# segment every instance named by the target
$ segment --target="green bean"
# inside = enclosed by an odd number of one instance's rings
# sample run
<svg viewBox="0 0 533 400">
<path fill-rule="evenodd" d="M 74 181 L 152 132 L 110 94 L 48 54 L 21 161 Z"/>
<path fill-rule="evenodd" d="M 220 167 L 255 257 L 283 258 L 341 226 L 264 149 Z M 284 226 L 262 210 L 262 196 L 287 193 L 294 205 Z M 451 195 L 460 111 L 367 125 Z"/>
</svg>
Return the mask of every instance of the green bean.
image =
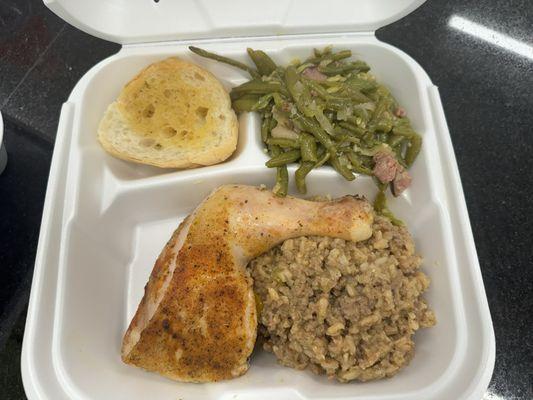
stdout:
<svg viewBox="0 0 533 400">
<path fill-rule="evenodd" d="M 311 133 L 329 152 L 335 154 L 336 152 L 336 148 L 335 144 L 328 134 L 316 123 L 312 120 L 298 113 L 292 116 L 292 121 L 299 126 L 300 130 Z"/>
<path fill-rule="evenodd" d="M 351 50 L 341 50 L 340 52 L 334 53 L 330 56 L 328 56 L 328 59 L 330 59 L 334 61 L 338 61 L 344 59 L 349 58 L 353 55 L 352 54 Z"/>
<path fill-rule="evenodd" d="M 329 60 L 333 61 L 337 61 L 348 58 L 352 56 L 352 52 L 349 50 L 343 50 L 336 53 L 328 54 L 323 54 L 319 56 L 311 58 L 305 61 L 308 63 L 317 64 L 326 59 Z"/>
<path fill-rule="evenodd" d="M 270 134 L 272 128 L 272 124 L 276 122 L 269 116 L 265 116 L 262 121 L 261 128 L 261 138 L 264 143 L 267 143 L 268 138 Z"/>
<path fill-rule="evenodd" d="M 308 106 L 311 96 L 308 90 L 302 85 L 302 90 L 300 91 L 296 88 L 299 81 L 298 76 L 296 70 L 293 66 L 289 66 L 285 71 L 285 81 L 287 89 L 295 103 L 298 110 L 303 114 L 308 117 L 312 117 L 314 114 L 312 110 Z"/>
<path fill-rule="evenodd" d="M 388 133 L 389 132 L 393 129 L 393 123 L 391 119 L 387 117 L 383 116 L 378 120 L 377 121 L 373 121 L 369 129 L 376 132 Z"/>
<path fill-rule="evenodd" d="M 296 67 L 296 72 L 299 74 L 303 72 L 306 69 L 310 67 L 314 67 L 314 64 L 309 62 L 306 62 Z"/>
<path fill-rule="evenodd" d="M 403 136 L 407 138 L 413 138 L 414 136 L 418 136 L 418 134 L 414 131 L 410 125 L 410 123 L 407 118 L 403 118 L 395 121 L 395 125 L 392 130 L 395 135 L 398 135 Z"/>
<path fill-rule="evenodd" d="M 367 72 L 370 68 L 365 62 L 361 61 L 357 61 L 352 63 L 336 66 L 323 66 L 319 65 L 318 70 L 328 76 L 340 75 L 357 70 L 363 72 Z"/>
<path fill-rule="evenodd" d="M 360 143 L 360 139 L 357 138 L 352 135 L 346 134 L 340 134 L 342 135 L 337 135 L 333 138 L 339 143 L 346 142 L 359 144 Z"/>
<path fill-rule="evenodd" d="M 415 133 L 413 137 L 411 139 L 406 151 L 405 160 L 407 167 L 411 167 L 411 166 L 414 162 L 420 151 L 422 143 L 422 139 L 419 135 Z"/>
<path fill-rule="evenodd" d="M 279 93 L 275 92 L 273 94 L 272 92 L 273 99 L 276 106 L 276 107 L 281 108 L 285 101 L 281 95 Z"/>
<path fill-rule="evenodd" d="M 298 75 L 295 68 L 291 66 L 290 66 L 286 68 L 285 73 L 285 81 L 288 91 L 293 99 L 293 100 L 297 101 L 300 95 L 296 89 L 296 85 L 298 81 Z"/>
<path fill-rule="evenodd" d="M 346 153 L 347 156 L 355 172 L 371 176 L 373 175 L 373 170 L 363 165 L 363 162 L 361 158 L 355 152 L 351 151 Z"/>
<path fill-rule="evenodd" d="M 351 108 L 351 104 L 346 99 L 340 98 L 336 98 L 328 94 L 329 96 L 330 97 L 326 99 L 326 108 L 335 112 L 344 111 Z"/>
<path fill-rule="evenodd" d="M 318 162 L 317 152 L 317 148 L 315 139 L 313 136 L 306 133 L 300 133 L 300 146 L 301 156 L 303 161 Z"/>
<path fill-rule="evenodd" d="M 326 163 L 329 160 L 330 156 L 331 156 L 329 152 L 326 152 L 318 161 L 314 166 L 314 168 L 316 168 L 320 167 Z"/>
<path fill-rule="evenodd" d="M 276 65 L 272 59 L 264 52 L 260 50 L 254 50 L 248 47 L 247 52 L 254 63 L 260 75 L 268 76 L 269 75 L 276 70 Z"/>
<path fill-rule="evenodd" d="M 189 50 L 198 55 L 202 57 L 210 59 L 230 65 L 243 70 L 247 72 L 254 78 L 259 78 L 260 76 L 258 72 L 254 69 L 242 63 L 232 59 L 213 53 L 207 51 L 193 46 L 189 46 Z"/>
<path fill-rule="evenodd" d="M 386 197 L 383 189 L 379 191 L 375 198 L 373 206 L 375 211 L 379 214 L 389 219 L 393 225 L 400 226 L 404 225 L 402 221 L 396 218 L 392 212 L 388 209 L 387 204 Z"/>
<path fill-rule="evenodd" d="M 274 167 L 278 167 L 297 161 L 301 156 L 300 150 L 294 149 L 295 150 L 290 150 L 273 157 L 264 164 L 270 168 Z"/>
<path fill-rule="evenodd" d="M 378 85 L 377 83 L 354 76 L 345 81 L 345 84 L 358 90 L 363 93 L 367 93 L 377 89 Z"/>
<path fill-rule="evenodd" d="M 297 140 L 282 138 L 270 138 L 266 140 L 267 144 L 272 145 L 276 145 L 283 148 L 300 148 L 300 144 Z"/>
<path fill-rule="evenodd" d="M 374 200 L 373 207 L 376 212 L 380 213 L 383 209 L 387 207 L 386 197 L 383 188 L 379 188 L 378 194 L 376 196 Z"/>
<path fill-rule="evenodd" d="M 268 94 L 274 92 L 279 92 L 283 94 L 287 94 L 285 88 L 278 82 L 273 81 L 271 82 L 267 82 L 257 79 L 259 80 L 252 80 L 241 85 L 236 87 L 232 88 L 230 95 L 233 101 L 244 95 L 248 94 L 263 95 Z"/>
<path fill-rule="evenodd" d="M 295 101 L 308 100 L 307 104 L 311 99 L 311 95 L 308 88 L 300 81 L 300 75 L 296 71 L 295 67 L 289 66 L 285 71 L 284 80 L 289 93 Z M 298 83 L 300 83 L 300 88 L 296 88 Z"/>
<path fill-rule="evenodd" d="M 371 99 L 366 95 L 362 93 L 359 89 L 352 87 L 344 85 L 343 89 L 340 93 L 339 91 L 339 96 L 343 96 L 344 98 L 349 100 L 350 103 L 355 104 L 360 104 L 367 103 L 371 102 Z"/>
<path fill-rule="evenodd" d="M 393 101 L 390 97 L 383 97 L 379 99 L 379 100 L 376 104 L 376 105 L 373 116 L 370 122 L 375 124 L 379 122 L 385 112 L 391 109 L 391 105 Z"/>
<path fill-rule="evenodd" d="M 299 168 L 295 171 L 295 183 L 297 188 L 300 193 L 305 194 L 307 191 L 306 187 L 305 178 L 310 171 L 314 168 L 315 164 L 314 162 L 306 161 L 302 161 Z"/>
<path fill-rule="evenodd" d="M 281 148 L 279 146 L 275 145 L 268 145 L 268 152 L 271 157 L 275 157 L 279 156 L 282 152 Z"/>
<path fill-rule="evenodd" d="M 340 122 L 339 125 L 341 127 L 348 130 L 348 131 L 353 132 L 356 136 L 360 137 L 365 134 L 365 130 L 362 129 L 355 125 L 348 122 Z"/>
<path fill-rule="evenodd" d="M 399 143 L 401 144 L 394 146 L 396 147 L 391 147 L 399 164 L 403 167 L 405 168 L 409 168 L 408 167 L 403 156 L 404 148 L 405 147 L 403 142 Z"/>
<path fill-rule="evenodd" d="M 273 95 L 274 94 L 270 93 L 260 97 L 257 101 L 252 107 L 252 111 L 257 111 L 265 108 L 269 105 L 271 100 L 273 99 Z"/>
<path fill-rule="evenodd" d="M 387 142 L 388 143 L 390 147 L 395 147 L 401 145 L 404 139 L 405 139 L 403 136 L 399 135 L 391 134 Z"/>
<path fill-rule="evenodd" d="M 342 161 L 343 159 L 340 158 L 336 155 L 331 154 L 329 162 L 332 167 L 347 180 L 351 181 L 355 179 L 355 177 L 352 172 Z"/>
<path fill-rule="evenodd" d="M 361 93 L 356 94 L 354 90 L 349 93 L 342 92 L 342 96 L 334 96 L 330 94 L 330 97 L 326 99 L 326 107 L 331 110 L 335 111 L 339 111 L 344 110 L 347 108 L 353 108 L 353 112 L 357 110 L 354 106 L 365 103 L 370 102 L 370 100 L 366 96 Z"/>
<path fill-rule="evenodd" d="M 338 137 L 345 136 L 354 136 L 354 133 L 347 129 L 340 126 L 341 121 L 334 128 L 334 132 L 335 136 L 340 136 Z"/>
<path fill-rule="evenodd" d="M 313 52 L 315 57 L 319 57 L 328 55 L 332 53 L 332 46 L 330 45 L 328 46 L 327 46 L 322 50 L 320 50 L 316 48 L 313 49 Z"/>
<path fill-rule="evenodd" d="M 280 197 L 286 197 L 288 190 L 288 174 L 287 165 L 282 165 L 284 166 L 277 167 L 276 176 L 276 182 L 272 190 L 274 194 Z"/>
<path fill-rule="evenodd" d="M 319 96 L 325 100 L 332 97 L 321 85 L 314 81 L 310 79 L 303 77 L 302 82 L 308 87 L 310 91 L 314 92 Z"/>
<path fill-rule="evenodd" d="M 368 110 L 359 108 L 354 108 L 353 111 L 354 116 L 350 117 L 347 118 L 347 122 L 348 122 L 356 126 L 366 129 L 369 121 L 370 121 L 371 117 L 370 113 Z"/>
<path fill-rule="evenodd" d="M 237 113 L 244 112 L 248 112 L 253 111 L 254 106 L 256 105 L 260 98 L 256 95 L 246 95 L 237 99 L 232 102 L 232 105 L 234 109 Z"/>
</svg>

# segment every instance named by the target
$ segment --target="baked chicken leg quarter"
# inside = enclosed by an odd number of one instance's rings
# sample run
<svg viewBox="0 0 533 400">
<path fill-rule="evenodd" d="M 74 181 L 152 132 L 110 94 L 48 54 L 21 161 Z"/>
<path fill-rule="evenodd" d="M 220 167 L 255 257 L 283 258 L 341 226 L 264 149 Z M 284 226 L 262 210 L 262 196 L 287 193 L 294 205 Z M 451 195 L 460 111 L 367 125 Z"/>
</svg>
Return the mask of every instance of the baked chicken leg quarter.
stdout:
<svg viewBox="0 0 533 400">
<path fill-rule="evenodd" d="M 364 240 L 370 237 L 373 217 L 372 208 L 366 200 L 348 196 L 330 202 L 316 202 L 287 197 L 276 197 L 269 191 L 250 186 L 226 185 L 214 190 L 176 230 L 157 260 L 145 289 L 144 296 L 123 339 L 122 352 L 123 361 L 180 381 L 193 382 L 206 382 L 232 378 L 244 374 L 248 368 L 248 359 L 253 349 L 256 338 L 257 324 L 256 307 L 251 278 L 245 268 L 249 261 L 286 239 L 306 235 L 330 236 L 355 241 Z"/>
</svg>

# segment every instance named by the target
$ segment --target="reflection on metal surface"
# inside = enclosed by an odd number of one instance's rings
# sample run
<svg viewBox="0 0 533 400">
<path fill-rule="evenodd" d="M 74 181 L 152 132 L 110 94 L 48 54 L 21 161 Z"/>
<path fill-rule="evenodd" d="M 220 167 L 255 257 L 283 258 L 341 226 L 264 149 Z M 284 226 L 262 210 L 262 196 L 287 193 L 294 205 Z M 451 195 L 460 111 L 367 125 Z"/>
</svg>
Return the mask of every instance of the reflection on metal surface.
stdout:
<svg viewBox="0 0 533 400">
<path fill-rule="evenodd" d="M 460 31 L 478 38 L 497 46 L 533 60 L 533 47 L 521 41 L 514 39 L 507 35 L 498 32 L 459 16 L 455 15 L 449 19 L 449 26 Z"/>
</svg>

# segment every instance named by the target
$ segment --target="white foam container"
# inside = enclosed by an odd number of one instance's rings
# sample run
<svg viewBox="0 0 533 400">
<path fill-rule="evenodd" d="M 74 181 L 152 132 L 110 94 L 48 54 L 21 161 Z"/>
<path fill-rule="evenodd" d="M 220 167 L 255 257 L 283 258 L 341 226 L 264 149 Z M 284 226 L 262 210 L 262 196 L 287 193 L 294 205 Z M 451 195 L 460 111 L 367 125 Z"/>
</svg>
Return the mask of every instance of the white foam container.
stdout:
<svg viewBox="0 0 533 400">
<path fill-rule="evenodd" d="M 487 388 L 494 366 L 495 340 L 457 166 L 437 89 L 422 68 L 405 53 L 376 39 L 373 32 L 378 27 L 398 19 L 421 4 L 421 0 L 383 0 L 308 2 L 301 0 L 275 0 L 266 8 L 251 1 L 217 2 L 213 0 L 173 2 L 166 0 L 155 3 L 145 0 L 74 1 L 58 0 L 44 2 L 61 17 L 91 34 L 125 44 L 118 53 L 94 66 L 78 83 L 62 109 L 44 209 L 22 355 L 22 377 L 29 399 L 223 399 L 288 399 L 443 400 L 480 399 Z M 416 353 L 412 363 L 392 379 L 363 383 L 340 384 L 312 374 L 278 366 L 273 356 L 258 350 L 253 356 L 249 372 L 238 379 L 210 384 L 179 384 L 120 362 L 121 338 L 137 306 L 156 257 L 178 223 L 213 189 L 222 183 L 273 184 L 274 173 L 263 166 L 266 159 L 260 142 L 258 117 L 250 113 L 240 116 L 239 148 L 229 160 L 219 165 L 184 171 L 166 171 L 118 160 L 106 154 L 96 141 L 96 127 L 106 107 L 117 96 L 123 85 L 147 64 L 174 55 L 196 62 L 214 73 L 228 89 L 246 80 L 246 75 L 239 70 L 195 56 L 186 49 L 190 43 L 244 61 L 247 47 L 263 49 L 279 63 L 308 55 L 313 48 L 329 45 L 349 50 L 369 63 L 378 79 L 390 87 L 425 140 L 422 151 L 411 171 L 415 182 L 401 197 L 391 202 L 391 208 L 407 224 L 425 261 L 423 269 L 433 281 L 426 296 L 439 321 L 434 328 L 421 330 L 415 335 Z M 358 193 L 373 197 L 376 188 L 369 178 L 359 177 L 349 184 L 327 167 L 311 172 L 308 185 L 312 195 Z"/>
</svg>

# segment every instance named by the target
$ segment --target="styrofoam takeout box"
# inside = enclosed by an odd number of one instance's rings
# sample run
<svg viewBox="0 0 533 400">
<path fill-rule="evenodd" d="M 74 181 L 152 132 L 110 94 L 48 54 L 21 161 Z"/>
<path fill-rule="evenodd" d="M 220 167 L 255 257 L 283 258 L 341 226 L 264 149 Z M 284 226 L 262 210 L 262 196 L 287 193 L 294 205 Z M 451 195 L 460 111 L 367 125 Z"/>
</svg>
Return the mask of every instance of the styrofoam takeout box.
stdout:
<svg viewBox="0 0 533 400">
<path fill-rule="evenodd" d="M 109 0 L 105 1 L 57 0 L 44 2 L 67 21 L 95 35 L 125 44 L 117 54 L 96 65 L 80 80 L 62 109 L 45 205 L 23 348 L 22 373 L 25 388 L 29 399 L 279 399 L 350 399 L 439 400 L 481 399 L 491 377 L 495 354 L 494 335 L 457 167 L 437 88 L 418 64 L 400 50 L 376 40 L 373 30 L 403 16 L 424 2 L 420 0 L 337 0 L 319 1 L 290 0 L 218 2 L 214 0 L 188 1 Z M 332 46 L 351 49 L 356 56 L 368 62 L 378 79 L 390 87 L 425 140 L 422 151 L 412 170 L 414 185 L 390 205 L 394 212 L 406 222 L 425 261 L 424 270 L 433 281 L 426 297 L 437 315 L 438 325 L 415 334 L 416 353 L 412 362 L 394 378 L 366 383 L 340 384 L 315 375 L 278 366 L 273 356 L 259 350 L 253 355 L 249 372 L 239 379 L 209 384 L 180 384 L 120 362 L 121 338 L 138 304 L 155 259 L 177 224 L 214 188 L 226 182 L 272 186 L 275 174 L 263 166 L 266 158 L 259 139 L 259 118 L 252 114 L 241 114 L 238 150 L 228 161 L 215 166 L 183 171 L 167 171 L 118 160 L 106 154 L 96 141 L 96 127 L 107 105 L 115 99 L 124 84 L 149 63 L 174 55 L 196 62 L 214 73 L 228 89 L 248 79 L 240 70 L 192 55 L 186 48 L 191 43 L 245 62 L 247 46 L 264 50 L 282 65 L 297 57 L 305 58 L 314 47 Z M 310 195 L 376 194 L 373 182 L 365 176 L 348 183 L 327 167 L 309 175 Z"/>
</svg>

